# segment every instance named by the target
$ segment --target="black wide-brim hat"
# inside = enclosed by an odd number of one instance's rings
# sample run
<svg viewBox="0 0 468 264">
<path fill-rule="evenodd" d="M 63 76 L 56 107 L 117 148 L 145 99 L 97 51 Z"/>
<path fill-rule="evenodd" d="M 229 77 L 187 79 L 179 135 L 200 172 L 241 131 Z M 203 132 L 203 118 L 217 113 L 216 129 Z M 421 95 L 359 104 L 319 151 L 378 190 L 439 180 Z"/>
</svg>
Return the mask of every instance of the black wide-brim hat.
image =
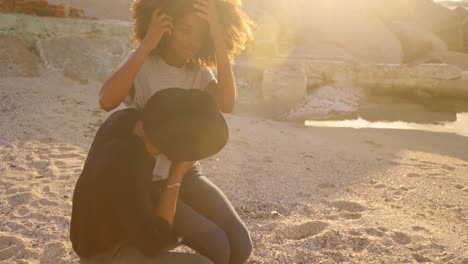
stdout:
<svg viewBox="0 0 468 264">
<path fill-rule="evenodd" d="M 218 153 L 225 145 L 229 136 L 228 127 L 213 98 L 210 94 L 204 91 L 193 89 L 187 90 L 179 88 L 168 88 L 155 93 L 147 102 L 143 111 L 143 125 L 146 133 L 150 140 L 158 149 L 162 153 L 167 156 L 169 160 L 176 161 L 194 161 L 203 159 Z"/>
</svg>

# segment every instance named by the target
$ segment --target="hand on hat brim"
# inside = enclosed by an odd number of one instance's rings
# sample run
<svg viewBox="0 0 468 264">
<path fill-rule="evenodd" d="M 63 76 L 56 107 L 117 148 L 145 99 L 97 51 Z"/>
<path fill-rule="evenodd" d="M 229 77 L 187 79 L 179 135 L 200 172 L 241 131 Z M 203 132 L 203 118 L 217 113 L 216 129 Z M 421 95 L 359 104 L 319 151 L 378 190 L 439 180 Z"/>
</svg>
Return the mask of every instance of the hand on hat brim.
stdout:
<svg viewBox="0 0 468 264">
<path fill-rule="evenodd" d="M 146 134 L 144 130 L 143 122 L 141 121 L 137 121 L 134 126 L 133 130 L 133 134 L 134 134 L 139 137 L 144 144 L 147 151 L 149 155 L 154 156 L 161 154 L 160 150 L 154 145 Z"/>
</svg>

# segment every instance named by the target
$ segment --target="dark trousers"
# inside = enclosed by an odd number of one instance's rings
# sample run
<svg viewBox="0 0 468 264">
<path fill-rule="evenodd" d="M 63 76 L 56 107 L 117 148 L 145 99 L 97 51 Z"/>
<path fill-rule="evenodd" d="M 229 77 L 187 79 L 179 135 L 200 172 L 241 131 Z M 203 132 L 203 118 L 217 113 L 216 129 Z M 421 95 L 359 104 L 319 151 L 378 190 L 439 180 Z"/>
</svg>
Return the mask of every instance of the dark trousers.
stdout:
<svg viewBox="0 0 468 264">
<path fill-rule="evenodd" d="M 212 183 L 198 170 L 193 168 L 185 176 L 182 182 L 174 221 L 174 229 L 176 237 L 182 237 L 182 244 L 186 245 L 217 264 L 231 263 L 232 264 L 245 263 L 251 254 L 252 248 L 252 243 L 248 230 L 229 201 L 220 189 Z M 159 196 L 165 181 L 154 182 L 155 203 Z"/>
</svg>

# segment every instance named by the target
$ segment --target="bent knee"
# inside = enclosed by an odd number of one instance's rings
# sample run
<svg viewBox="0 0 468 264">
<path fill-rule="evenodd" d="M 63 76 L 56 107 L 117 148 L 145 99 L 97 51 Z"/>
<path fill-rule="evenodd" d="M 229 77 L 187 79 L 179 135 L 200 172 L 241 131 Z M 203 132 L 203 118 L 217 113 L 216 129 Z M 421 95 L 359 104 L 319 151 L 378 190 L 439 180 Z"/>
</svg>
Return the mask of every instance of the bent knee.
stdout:
<svg viewBox="0 0 468 264">
<path fill-rule="evenodd" d="M 210 253 L 210 259 L 215 263 L 228 263 L 230 262 L 231 254 L 231 244 L 230 244 L 228 236 L 223 231 L 219 231 L 221 232 L 218 232 L 215 238 L 211 240 L 212 246 L 212 250 Z"/>
<path fill-rule="evenodd" d="M 251 240 L 249 238 L 249 240 L 245 242 L 242 249 L 239 253 L 239 263 L 246 263 L 249 258 L 253 250 L 253 245 Z"/>
<path fill-rule="evenodd" d="M 249 233 L 247 229 L 245 228 L 244 227 L 242 231 L 237 233 L 235 241 L 232 241 L 231 250 L 231 263 L 243 263 L 247 262 L 253 250 L 253 246 L 251 238 Z"/>
</svg>

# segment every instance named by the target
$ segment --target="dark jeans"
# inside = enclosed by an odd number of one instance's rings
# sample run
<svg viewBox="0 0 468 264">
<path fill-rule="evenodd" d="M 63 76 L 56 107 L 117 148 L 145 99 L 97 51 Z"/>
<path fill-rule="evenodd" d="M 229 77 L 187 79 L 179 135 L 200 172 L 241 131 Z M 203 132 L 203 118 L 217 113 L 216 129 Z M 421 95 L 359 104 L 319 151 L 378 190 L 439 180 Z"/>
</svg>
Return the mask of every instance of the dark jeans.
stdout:
<svg viewBox="0 0 468 264">
<path fill-rule="evenodd" d="M 193 168 L 185 176 L 182 182 L 174 221 L 174 229 L 177 237 L 182 237 L 182 244 L 188 246 L 217 264 L 232 263 L 230 264 L 245 263 L 251 254 L 252 248 L 252 243 L 248 230 L 229 201 L 220 189 L 212 183 L 197 169 Z M 165 183 L 165 181 L 154 182 L 154 198 L 156 202 Z"/>
</svg>

